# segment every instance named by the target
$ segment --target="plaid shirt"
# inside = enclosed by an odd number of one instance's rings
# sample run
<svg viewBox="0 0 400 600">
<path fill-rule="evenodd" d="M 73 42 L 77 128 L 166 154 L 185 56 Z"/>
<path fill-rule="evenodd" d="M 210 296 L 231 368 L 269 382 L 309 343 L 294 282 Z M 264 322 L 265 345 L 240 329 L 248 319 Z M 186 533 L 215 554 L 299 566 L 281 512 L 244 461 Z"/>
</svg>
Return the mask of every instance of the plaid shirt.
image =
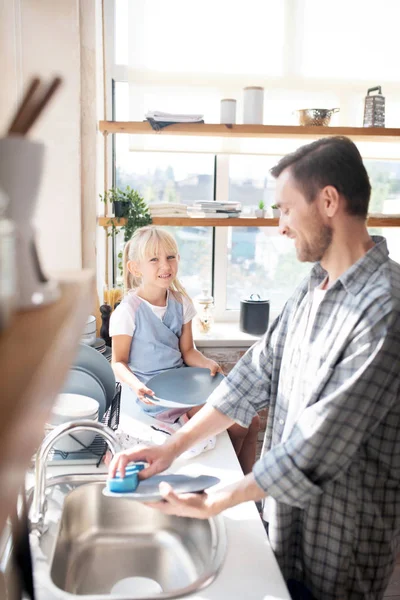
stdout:
<svg viewBox="0 0 400 600">
<path fill-rule="evenodd" d="M 284 346 L 296 330 L 305 310 L 309 310 L 311 292 L 328 275 L 318 263 L 314 266 L 309 276 L 288 302 L 265 336 L 248 351 L 208 400 L 210 404 L 242 425 L 248 427 L 255 413 L 269 406 L 268 420 L 262 455 L 252 470 L 259 486 L 274 499 L 274 514 L 269 527 L 270 541 L 285 578 L 293 578 L 303 582 L 319 600 L 342 599 L 375 600 L 382 597 L 392 572 L 400 534 L 400 265 L 389 259 L 385 239 L 375 236 L 375 246 L 336 281 L 327 291 L 317 311 L 309 339 L 301 342 L 301 351 L 307 359 L 303 361 L 302 386 L 290 390 L 278 385 L 282 369 L 296 369 L 297 364 L 283 365 Z M 289 405 L 294 401 L 303 407 L 287 437 L 282 438 Z"/>
</svg>

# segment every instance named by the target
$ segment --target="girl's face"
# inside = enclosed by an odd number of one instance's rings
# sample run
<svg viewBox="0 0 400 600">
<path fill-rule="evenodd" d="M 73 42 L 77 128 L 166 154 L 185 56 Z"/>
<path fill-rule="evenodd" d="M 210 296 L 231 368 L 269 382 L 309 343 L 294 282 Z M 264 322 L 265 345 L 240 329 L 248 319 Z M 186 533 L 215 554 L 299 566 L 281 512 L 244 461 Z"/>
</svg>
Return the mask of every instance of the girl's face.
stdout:
<svg viewBox="0 0 400 600">
<path fill-rule="evenodd" d="M 141 277 L 143 285 L 151 285 L 167 290 L 177 276 L 179 260 L 179 255 L 163 248 L 160 246 L 154 254 L 151 254 L 138 263 L 132 261 L 133 273 L 137 276 Z"/>
</svg>

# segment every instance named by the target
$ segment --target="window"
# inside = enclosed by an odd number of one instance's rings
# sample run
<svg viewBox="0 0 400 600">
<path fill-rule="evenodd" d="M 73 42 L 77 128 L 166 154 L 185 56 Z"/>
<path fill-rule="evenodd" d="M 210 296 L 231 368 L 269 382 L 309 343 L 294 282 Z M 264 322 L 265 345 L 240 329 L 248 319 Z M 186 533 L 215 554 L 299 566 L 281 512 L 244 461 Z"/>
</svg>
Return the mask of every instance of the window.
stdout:
<svg viewBox="0 0 400 600">
<path fill-rule="evenodd" d="M 278 314 L 293 290 L 309 272 L 310 264 L 298 262 L 292 242 L 282 237 L 273 228 L 231 228 L 227 237 L 228 252 L 225 269 L 221 269 L 221 278 L 226 272 L 226 281 L 225 306 L 220 308 L 219 314 L 227 316 L 227 311 L 238 311 L 240 298 L 255 293 L 270 300 L 272 314 Z M 229 199 L 242 201 L 244 212 L 252 212 L 261 199 L 267 208 L 273 203 L 275 183 L 269 172 L 272 166 L 278 162 L 281 156 L 230 156 L 229 161 Z M 364 160 L 371 181 L 372 191 L 369 213 L 390 214 L 400 213 L 400 161 Z M 396 228 L 378 228 L 370 232 L 387 237 L 390 254 L 397 261 L 400 257 L 400 237 Z"/>
<path fill-rule="evenodd" d="M 197 154 L 149 152 L 130 151 L 129 136 L 117 134 L 115 141 L 115 182 L 117 187 L 123 188 L 129 186 L 138 191 L 149 205 L 162 202 L 192 204 L 197 200 L 212 200 L 214 196 L 214 156 L 209 154 Z M 212 255 L 213 233 L 211 228 L 199 227 L 174 227 L 169 229 L 177 241 L 180 253 L 179 278 L 191 297 L 198 295 L 203 288 L 212 289 Z M 127 106 L 127 84 L 118 82 L 115 87 L 115 110 L 117 119 L 125 121 Z M 123 236 L 119 233 L 116 237 L 114 260 L 114 269 L 117 281 L 121 280 L 120 256 L 124 246 Z"/>
<path fill-rule="evenodd" d="M 395 28 L 399 20 L 400 5 L 398 0 L 382 0 L 382 12 L 367 14 L 364 0 L 338 1 L 321 28 L 320 0 L 250 0 L 240 7 L 226 0 L 204 0 L 197 14 L 189 13 L 186 0 L 105 0 L 113 4 L 114 14 L 108 26 L 109 46 L 113 50 L 108 75 L 115 81 L 115 120 L 143 120 L 147 110 L 204 114 L 205 122 L 218 123 L 220 98 L 237 98 L 237 122 L 241 123 L 243 86 L 264 85 L 264 124 L 297 124 L 295 109 L 316 106 L 341 109 L 331 120 L 332 125 L 361 126 L 367 88 L 379 83 L 386 98 L 386 126 L 397 127 L 400 107 L 400 96 L 397 86 L 397 36 Z M 273 203 L 275 182 L 268 172 L 279 158 L 307 141 L 283 139 L 231 139 L 194 137 L 121 135 L 116 134 L 114 150 L 115 183 L 120 186 L 130 185 L 141 192 L 147 202 L 178 202 L 190 204 L 197 200 L 239 200 L 245 214 L 252 214 L 261 199 L 268 208 Z M 234 227 L 205 228 L 179 227 L 171 228 L 179 243 L 181 254 L 180 276 L 190 295 L 196 295 L 203 287 L 212 288 L 216 304 L 216 319 L 237 321 L 240 298 L 255 293 L 270 299 L 272 317 L 278 313 L 295 287 L 310 270 L 310 265 L 297 262 L 293 244 L 272 228 Z M 388 215 L 400 214 L 400 157 L 398 144 L 389 140 L 378 144 L 365 141 L 358 143 L 372 182 L 371 212 Z M 387 237 L 391 257 L 400 261 L 400 239 L 398 227 L 370 230 Z M 385 32 L 385 38 L 375 42 L 377 23 Z M 327 43 L 336 39 L 339 30 L 341 45 Z"/>
</svg>

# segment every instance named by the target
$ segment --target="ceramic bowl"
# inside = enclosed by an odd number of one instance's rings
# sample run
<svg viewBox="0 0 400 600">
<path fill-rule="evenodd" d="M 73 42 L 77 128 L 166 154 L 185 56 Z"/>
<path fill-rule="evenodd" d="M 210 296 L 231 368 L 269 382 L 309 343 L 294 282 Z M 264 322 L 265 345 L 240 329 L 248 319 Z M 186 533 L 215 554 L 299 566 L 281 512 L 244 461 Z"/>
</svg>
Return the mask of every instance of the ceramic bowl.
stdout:
<svg viewBox="0 0 400 600">
<path fill-rule="evenodd" d="M 50 425 L 57 425 L 71 421 L 85 419 L 97 419 L 99 412 L 99 402 L 92 398 L 81 394 L 66 393 L 62 393 L 57 396 L 49 421 Z"/>
<path fill-rule="evenodd" d="M 84 326 L 83 334 L 91 334 L 96 333 L 96 329 L 97 327 L 96 322 L 96 318 L 94 315 L 90 315 L 87 320 L 85 327 Z"/>
</svg>

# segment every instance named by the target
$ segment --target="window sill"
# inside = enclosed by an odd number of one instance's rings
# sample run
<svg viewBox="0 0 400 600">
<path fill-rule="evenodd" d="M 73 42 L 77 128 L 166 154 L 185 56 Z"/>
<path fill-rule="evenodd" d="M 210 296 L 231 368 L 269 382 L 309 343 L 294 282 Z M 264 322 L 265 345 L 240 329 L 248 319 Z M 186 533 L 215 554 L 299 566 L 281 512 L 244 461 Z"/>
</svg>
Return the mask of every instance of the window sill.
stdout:
<svg viewBox="0 0 400 600">
<path fill-rule="evenodd" d="M 239 324 L 232 322 L 218 322 L 213 324 L 211 331 L 207 334 L 200 334 L 196 329 L 195 323 L 193 327 L 193 336 L 195 343 L 198 348 L 211 347 L 249 347 L 259 340 L 261 336 L 256 336 L 245 333 L 239 330 Z"/>
</svg>

